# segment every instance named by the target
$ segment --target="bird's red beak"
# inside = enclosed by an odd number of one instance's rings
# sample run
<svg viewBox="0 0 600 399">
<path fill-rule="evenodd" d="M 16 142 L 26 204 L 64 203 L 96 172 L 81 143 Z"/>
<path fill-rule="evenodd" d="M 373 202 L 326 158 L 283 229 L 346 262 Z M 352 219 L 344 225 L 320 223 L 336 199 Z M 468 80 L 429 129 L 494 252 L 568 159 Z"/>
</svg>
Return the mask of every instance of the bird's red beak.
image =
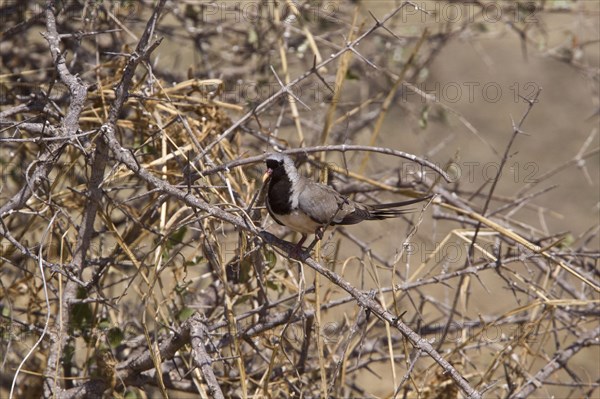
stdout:
<svg viewBox="0 0 600 399">
<path fill-rule="evenodd" d="M 270 178 L 271 174 L 272 174 L 273 170 L 269 168 L 267 168 L 266 172 L 264 174 L 262 179 L 263 183 Z"/>
</svg>

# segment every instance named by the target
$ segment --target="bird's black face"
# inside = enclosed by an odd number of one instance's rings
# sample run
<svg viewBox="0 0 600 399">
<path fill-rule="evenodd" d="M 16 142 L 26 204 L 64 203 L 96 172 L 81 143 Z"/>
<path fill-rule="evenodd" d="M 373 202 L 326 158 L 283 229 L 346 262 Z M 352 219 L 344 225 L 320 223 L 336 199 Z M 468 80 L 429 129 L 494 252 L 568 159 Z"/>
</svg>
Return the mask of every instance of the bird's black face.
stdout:
<svg viewBox="0 0 600 399">
<path fill-rule="evenodd" d="M 266 161 L 267 169 L 268 167 L 268 172 L 271 173 L 276 170 L 280 168 L 283 169 L 284 167 L 284 160 L 268 159 Z"/>
</svg>

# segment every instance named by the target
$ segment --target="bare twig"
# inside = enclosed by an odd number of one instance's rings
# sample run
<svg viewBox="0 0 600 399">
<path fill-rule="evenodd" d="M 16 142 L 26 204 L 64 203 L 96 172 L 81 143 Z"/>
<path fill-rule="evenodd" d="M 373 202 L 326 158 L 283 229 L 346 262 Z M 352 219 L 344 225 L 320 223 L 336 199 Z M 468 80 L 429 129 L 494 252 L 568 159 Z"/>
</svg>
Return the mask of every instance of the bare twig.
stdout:
<svg viewBox="0 0 600 399">
<path fill-rule="evenodd" d="M 208 336 L 208 332 L 204 322 L 197 317 L 191 319 L 191 329 L 190 333 L 191 337 L 191 343 L 194 355 L 194 359 L 197 366 L 200 367 L 202 374 L 208 386 L 211 397 L 218 398 L 224 398 L 223 392 L 221 390 L 211 365 L 211 360 L 205 348 L 205 342 Z"/>
<path fill-rule="evenodd" d="M 591 345 L 598 345 L 598 341 L 600 334 L 600 327 L 597 327 L 581 336 L 578 340 L 563 350 L 556 352 L 551 361 L 542 368 L 514 393 L 509 398 L 519 399 L 526 398 L 534 392 L 555 372 L 565 367 L 568 361 L 580 351 L 585 348 Z"/>
<path fill-rule="evenodd" d="M 319 152 L 340 152 L 344 153 L 348 151 L 367 151 L 380 153 L 402 158 L 407 159 L 411 161 L 433 170 L 442 176 L 445 180 L 450 181 L 450 177 L 439 166 L 432 162 L 412 154 L 401 151 L 383 147 L 377 147 L 358 145 L 327 145 L 323 146 L 306 147 L 286 150 L 281 153 L 292 155 L 305 154 Z M 257 163 L 263 161 L 269 154 L 263 154 L 258 156 L 236 159 L 225 164 L 201 171 L 202 176 L 208 176 L 218 172 L 225 171 L 240 166 Z"/>
<path fill-rule="evenodd" d="M 496 175 L 492 182 L 492 185 L 489 191 L 481 214 L 484 215 L 486 214 L 495 189 L 500 179 L 504 167 L 508 159 L 511 148 L 518 134 L 522 133 L 522 126 L 530 112 L 536 103 L 541 92 L 541 87 L 537 92 L 533 99 L 528 100 L 528 106 L 520 121 L 516 126 L 513 121 L 513 132 L 503 155 Z M 461 294 L 461 290 L 457 289 L 454 296 L 452 310 L 450 313 L 446 322 L 446 328 L 439 342 L 438 350 L 444 342 L 447 335 L 449 326 L 452 324 L 455 311 L 459 298 Z M 482 221 L 478 221 L 468 251 L 464 267 L 467 267 L 472 260 L 478 235 L 482 225 Z M 457 287 L 462 287 L 464 281 L 464 277 L 461 277 Z"/>
</svg>

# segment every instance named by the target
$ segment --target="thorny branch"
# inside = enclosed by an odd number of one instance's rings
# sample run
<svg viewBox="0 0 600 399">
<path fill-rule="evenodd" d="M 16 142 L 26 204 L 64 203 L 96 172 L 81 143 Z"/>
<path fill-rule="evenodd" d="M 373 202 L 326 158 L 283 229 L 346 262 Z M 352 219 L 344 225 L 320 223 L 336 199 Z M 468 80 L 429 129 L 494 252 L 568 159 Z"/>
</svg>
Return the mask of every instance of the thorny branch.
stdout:
<svg viewBox="0 0 600 399">
<path fill-rule="evenodd" d="M 392 120 L 395 108 L 426 124 L 432 110 L 448 114 L 498 154 L 465 116 L 418 86 L 444 47 L 462 34 L 475 41 L 479 33 L 472 21 L 416 33 L 407 29 L 407 17 L 426 14 L 412 2 L 401 2 L 379 19 L 373 11 L 339 4 L 339 9 L 310 9 L 314 2 L 296 3 L 291 11 L 264 6 L 246 11 L 238 3 L 161 2 L 157 3 L 61 3 L 48 1 L 42 12 L 22 4 L 24 20 L 10 16 L 1 37 L 14 46 L 0 46 L 2 96 L 0 155 L 13 161 L 3 171 L 0 193 L 0 235 L 5 245 L 0 255 L 0 333 L 10 339 L 1 348 L 0 391 L 11 377 L 15 394 L 62 398 L 191 393 L 214 397 L 249 396 L 295 397 L 328 394 L 345 398 L 372 393 L 362 376 L 385 364 L 397 382 L 379 387 L 384 395 L 410 398 L 496 395 L 519 398 L 566 387 L 582 397 L 599 387 L 585 380 L 572 359 L 597 343 L 600 332 L 588 326 L 598 315 L 598 249 L 591 248 L 600 233 L 594 226 L 573 238 L 561 231 L 544 232 L 520 219 L 521 208 L 542 213 L 536 201 L 551 191 L 548 187 L 524 196 L 532 184 L 522 186 L 512 198 L 503 194 L 501 178 L 534 100 L 514 130 L 491 184 L 470 192 L 451 178 L 439 149 L 453 142 L 448 136 L 419 156 L 388 147 L 383 120 Z M 262 161 L 268 151 L 283 151 L 329 173 L 326 179 L 345 194 L 381 203 L 389 196 L 435 194 L 437 199 L 418 217 L 361 228 L 329 229 L 316 251 L 291 258 L 290 231 L 270 223 L 260 204 Z M 559 170 L 570 173 L 598 153 L 593 132 L 574 158 L 541 175 L 546 182 Z M 271 82 L 277 80 L 274 89 L 251 100 L 231 98 L 229 88 L 240 82 Z M 310 103 L 304 91 L 313 81 L 321 82 L 327 100 Z M 526 43 L 532 43 L 537 24 L 509 25 Z M 164 65 L 181 65 L 181 48 L 196 58 L 186 75 Z M 400 99 L 404 89 L 418 94 L 426 106 L 425 111 Z M 336 88 L 330 84 L 342 55 L 348 61 L 339 76 L 350 83 Z M 316 152 L 342 156 L 343 167 L 317 162 Z M 361 145 L 363 129 L 376 125 L 371 146 Z M 43 45 L 28 41 L 36 26 L 45 30 Z M 362 151 L 374 152 L 367 169 L 356 165 Z M 329 109 L 327 140 L 321 145 L 323 114 Z M 532 2 L 539 17 L 550 11 L 547 2 Z M 457 2 L 476 6 L 478 23 L 488 2 Z M 301 144 L 287 133 L 291 126 L 304 132 Z M 452 261 L 448 248 L 469 249 Z M 292 99 L 308 106 L 300 111 L 285 101 Z M 351 86 L 367 92 L 368 99 L 357 98 Z M 252 20 L 227 21 L 232 12 Z M 593 171 L 584 170 L 587 183 L 594 183 Z M 541 357 L 548 363 L 531 375 Z M 28 390 L 44 381 L 39 393 Z M 418 140 L 429 132 L 420 126 Z M 494 4 L 512 12 L 511 4 Z"/>
<path fill-rule="evenodd" d="M 85 267 L 87 254 L 94 231 L 94 223 L 103 194 L 101 186 L 104 178 L 104 173 L 108 160 L 108 147 L 103 140 L 98 140 L 94 151 L 90 178 L 87 187 L 87 200 L 78 234 L 73 256 L 73 266 L 80 279 Z M 69 280 L 66 284 L 62 297 L 61 327 L 58 333 L 58 341 L 54 342 L 48 358 L 44 388 L 44 396 L 49 397 L 57 395 L 60 391 L 57 378 L 58 368 L 67 346 L 70 342 L 68 331 L 74 304 L 77 298 L 79 285 L 74 280 Z M 116 97 L 109 113 L 107 124 L 114 128 L 124 103 L 125 103 L 135 70 L 140 62 L 150 54 L 146 52 L 149 41 L 165 2 L 161 0 L 156 7 L 136 48 L 136 52 L 129 60 L 122 77 L 116 89 Z M 85 94 L 86 87 L 80 84 L 78 79 L 72 76 L 66 67 L 64 58 L 59 51 L 60 40 L 57 31 L 55 15 L 56 11 L 54 1 L 49 1 L 47 5 L 46 17 L 47 21 L 48 39 L 55 64 L 63 82 L 69 86 L 71 93 L 75 94 L 77 90 L 82 90 Z M 72 107 L 76 110 L 68 114 L 62 127 L 69 132 L 76 133 L 79 125 L 79 115 L 84 107 L 85 97 L 73 95 Z M 64 363 L 65 375 L 69 375 L 70 363 Z M 70 388 L 70 384 L 67 379 L 66 388 Z M 157 46 L 151 46 L 148 50 L 153 50 Z"/>
</svg>

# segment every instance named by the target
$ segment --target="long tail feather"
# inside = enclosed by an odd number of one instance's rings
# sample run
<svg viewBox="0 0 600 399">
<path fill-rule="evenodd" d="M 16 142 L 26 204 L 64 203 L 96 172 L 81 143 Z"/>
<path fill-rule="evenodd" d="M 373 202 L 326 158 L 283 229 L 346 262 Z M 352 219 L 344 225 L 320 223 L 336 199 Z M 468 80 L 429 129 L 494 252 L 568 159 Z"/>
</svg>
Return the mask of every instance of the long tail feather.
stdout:
<svg viewBox="0 0 600 399">
<path fill-rule="evenodd" d="M 357 206 L 354 212 L 349 214 L 342 220 L 331 224 L 349 225 L 358 223 L 367 220 L 379 220 L 397 217 L 415 210 L 411 208 L 406 208 L 398 209 L 403 207 L 430 199 L 433 196 L 429 196 L 412 200 L 393 203 L 378 204 Z"/>
<path fill-rule="evenodd" d="M 396 208 L 405 206 L 417 203 L 431 199 L 434 195 L 430 195 L 425 197 L 399 202 L 379 204 L 370 204 L 369 206 L 373 209 L 379 210 L 383 210 L 390 209 L 390 211 L 393 211 L 389 208 Z"/>
</svg>

